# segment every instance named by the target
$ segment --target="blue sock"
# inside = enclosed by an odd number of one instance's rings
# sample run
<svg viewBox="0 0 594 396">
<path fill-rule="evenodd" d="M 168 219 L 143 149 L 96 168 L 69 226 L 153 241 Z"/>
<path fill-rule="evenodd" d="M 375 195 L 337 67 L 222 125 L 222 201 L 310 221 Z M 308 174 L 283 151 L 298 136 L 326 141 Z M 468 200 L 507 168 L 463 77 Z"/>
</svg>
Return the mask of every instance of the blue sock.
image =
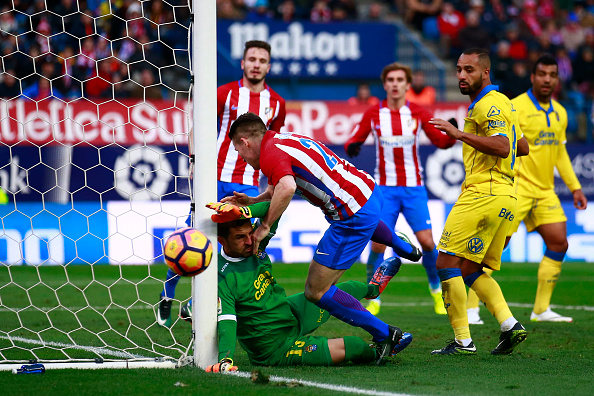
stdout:
<svg viewBox="0 0 594 396">
<path fill-rule="evenodd" d="M 326 310 L 333 316 L 350 325 L 362 328 L 370 333 L 376 341 L 383 341 L 389 334 L 389 326 L 385 323 L 377 318 L 364 308 L 357 299 L 333 285 L 322 297 L 316 305 L 321 308 Z"/>
<path fill-rule="evenodd" d="M 437 289 L 441 287 L 441 283 L 437 272 L 436 265 L 436 261 L 438 253 L 437 249 L 435 248 L 430 251 L 424 251 L 423 256 L 422 263 L 425 269 L 428 278 L 429 284 L 432 289 Z"/>
<path fill-rule="evenodd" d="M 389 228 L 384 222 L 380 220 L 371 238 L 372 241 L 378 243 L 388 246 L 392 247 L 395 253 L 400 256 L 410 254 L 414 248 L 412 246 L 397 236 L 394 230 Z"/>
<path fill-rule="evenodd" d="M 378 253 L 375 252 L 371 250 L 368 258 L 367 265 L 367 282 L 369 282 L 373 276 L 373 275 L 379 266 L 384 260 L 384 252 Z"/>
<path fill-rule="evenodd" d="M 175 298 L 175 291 L 178 281 L 179 283 L 180 276 L 176 274 L 171 270 L 169 269 L 167 273 L 166 280 L 165 282 L 163 291 L 161 292 L 161 296 L 171 299 Z"/>
</svg>

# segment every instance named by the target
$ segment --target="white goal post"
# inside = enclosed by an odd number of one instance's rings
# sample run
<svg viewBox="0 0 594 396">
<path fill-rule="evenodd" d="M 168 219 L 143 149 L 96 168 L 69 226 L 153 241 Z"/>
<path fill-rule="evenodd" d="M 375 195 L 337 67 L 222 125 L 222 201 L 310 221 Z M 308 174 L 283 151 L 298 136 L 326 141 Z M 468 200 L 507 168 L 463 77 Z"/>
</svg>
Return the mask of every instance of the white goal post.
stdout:
<svg viewBox="0 0 594 396">
<path fill-rule="evenodd" d="M 12 370 L 29 363 L 42 363 L 48 368 L 95 368 L 176 367 L 189 364 L 205 367 L 216 362 L 217 259 L 215 254 L 208 270 L 193 279 L 180 279 L 173 304 L 171 327 L 161 327 L 155 321 L 166 272 L 161 250 L 169 233 L 185 226 L 192 201 L 194 226 L 207 234 L 216 247 L 216 230 L 203 203 L 216 201 L 216 2 L 209 0 L 140 0 L 123 9 L 108 1 L 98 10 L 82 9 L 82 3 L 46 0 L 22 9 L 19 3 L 0 6 L 0 223 L 0 370 Z M 194 301 L 194 319 L 192 327 L 178 317 L 180 307 L 192 297 Z M 188 149 L 188 140 L 193 134 L 193 154 Z"/>
</svg>

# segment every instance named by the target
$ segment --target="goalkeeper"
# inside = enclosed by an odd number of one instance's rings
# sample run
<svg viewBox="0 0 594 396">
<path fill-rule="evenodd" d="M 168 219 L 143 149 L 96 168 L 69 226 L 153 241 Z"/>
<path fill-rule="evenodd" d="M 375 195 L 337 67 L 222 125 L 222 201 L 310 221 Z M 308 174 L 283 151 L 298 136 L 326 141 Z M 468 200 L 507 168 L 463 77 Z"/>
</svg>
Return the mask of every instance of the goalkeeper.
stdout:
<svg viewBox="0 0 594 396">
<path fill-rule="evenodd" d="M 255 365 L 286 366 L 306 365 L 317 366 L 328 366 L 345 362 L 369 363 L 378 360 L 376 349 L 361 338 L 352 336 L 330 339 L 310 334 L 330 318 L 330 314 L 307 300 L 302 293 L 287 297 L 284 290 L 275 280 L 272 274 L 272 264 L 264 249 L 277 228 L 278 222 L 274 224 L 269 235 L 260 243 L 258 252 L 253 252 L 252 235 L 254 230 L 249 217 L 263 218 L 268 210 L 269 202 L 263 202 L 242 208 L 229 204 L 208 204 L 210 208 L 217 210 L 217 214 L 212 216 L 214 221 L 219 223 L 218 241 L 222 246 L 218 261 L 218 329 L 219 363 L 208 367 L 207 371 L 233 371 L 237 369 L 232 363 L 237 339 L 246 352 L 251 363 Z M 388 265 L 380 266 L 370 284 L 353 281 L 339 283 L 337 287 L 358 298 L 376 298 L 386 285 L 386 277 L 391 278 L 400 266 L 391 274 L 386 273 Z M 412 336 L 405 332 L 400 342 L 394 347 L 392 354 L 398 353 L 411 342 Z"/>
</svg>

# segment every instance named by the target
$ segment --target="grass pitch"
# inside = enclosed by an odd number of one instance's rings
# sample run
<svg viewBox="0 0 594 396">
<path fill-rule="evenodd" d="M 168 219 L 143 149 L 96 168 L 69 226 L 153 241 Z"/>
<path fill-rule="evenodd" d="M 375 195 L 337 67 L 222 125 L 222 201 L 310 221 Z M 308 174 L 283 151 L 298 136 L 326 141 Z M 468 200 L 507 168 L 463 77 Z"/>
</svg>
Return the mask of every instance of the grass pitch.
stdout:
<svg viewBox="0 0 594 396">
<path fill-rule="evenodd" d="M 446 316 L 434 315 L 423 268 L 419 265 L 404 265 L 382 296 L 381 319 L 414 334 L 413 344 L 383 367 L 347 365 L 327 368 L 313 367 L 276 368 L 251 366 L 245 354 L 239 347 L 234 361 L 244 373 L 259 369 L 265 374 L 329 385 L 350 387 L 370 394 L 383 392 L 419 395 L 498 395 L 503 394 L 528 395 L 550 395 L 554 394 L 591 395 L 594 391 L 592 380 L 594 376 L 594 264 L 566 262 L 553 298 L 554 310 L 574 318 L 574 323 L 535 323 L 529 321 L 536 285 L 537 264 L 520 264 L 508 263 L 495 275 L 514 314 L 530 332 L 528 338 L 510 356 L 491 356 L 490 351 L 498 342 L 499 326 L 484 307 L 480 311 L 485 324 L 471 327 L 472 336 L 478 351 L 477 356 L 430 356 L 430 351 L 441 347 L 454 336 Z M 34 338 L 35 334 L 24 329 L 43 330 L 50 319 L 67 333 L 44 330 L 44 339 L 54 336 L 56 344 L 74 341 L 82 345 L 94 345 L 98 333 L 131 353 L 147 354 L 149 337 L 162 345 L 158 353 L 175 355 L 190 338 L 190 326 L 178 321 L 170 332 L 154 325 L 154 313 L 149 305 L 156 304 L 166 270 L 165 266 L 153 266 L 149 273 L 146 267 L 122 267 L 123 278 L 118 267 L 96 266 L 92 275 L 88 266 L 69 268 L 70 287 L 57 288 L 65 278 L 64 271 L 57 267 L 40 268 L 44 284 L 40 284 L 37 269 L 28 267 L 0 269 L 0 295 L 2 306 L 25 309 L 31 304 L 48 309 L 43 312 L 30 308 L 18 315 L 0 308 L 0 335 L 17 325 L 20 330 L 11 333 L 12 337 Z M 48 370 L 44 375 L 16 375 L 0 371 L 0 385 L 6 394 L 168 394 L 315 395 L 346 394 L 346 390 L 336 391 L 311 386 L 293 387 L 286 383 L 271 382 L 266 385 L 257 385 L 245 378 L 208 374 L 197 368 L 184 368 L 175 370 Z M 289 294 L 302 291 L 307 269 L 306 265 L 280 265 L 274 265 L 274 276 Z M 316 334 L 332 337 L 357 335 L 369 340 L 367 333 L 331 318 Z M 0 350 L 14 358 L 31 358 L 25 344 L 11 351 L 5 339 L 0 339 Z M 84 295 L 92 298 L 96 309 L 52 310 L 56 302 L 75 308 L 84 306 Z M 365 280 L 364 265 L 355 265 L 342 279 Z M 189 281 L 181 280 L 177 296 L 184 299 L 189 293 Z M 54 357 L 58 351 L 37 349 L 36 355 Z M 76 322 L 78 316 L 85 317 L 85 332 Z M 129 346 L 121 334 L 127 335 L 138 344 Z M 11 277 L 26 287 L 9 286 Z M 88 279 L 96 280 L 82 292 L 83 283 Z M 89 352 L 76 350 L 67 353 L 82 355 Z M 105 312 L 106 320 L 96 312 Z"/>
</svg>

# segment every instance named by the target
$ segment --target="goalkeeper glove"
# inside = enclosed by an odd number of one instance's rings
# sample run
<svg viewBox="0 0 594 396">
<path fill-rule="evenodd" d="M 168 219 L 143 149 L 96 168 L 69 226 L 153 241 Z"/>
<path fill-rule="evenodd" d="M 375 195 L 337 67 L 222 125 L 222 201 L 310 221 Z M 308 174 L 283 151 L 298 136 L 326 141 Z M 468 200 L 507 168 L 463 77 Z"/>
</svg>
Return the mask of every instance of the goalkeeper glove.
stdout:
<svg viewBox="0 0 594 396">
<path fill-rule="evenodd" d="M 233 363 L 232 359 L 228 358 L 223 358 L 217 364 L 211 365 L 206 368 L 206 372 L 213 372 L 217 373 L 220 372 L 237 371 L 238 367 L 233 365 Z"/>
<path fill-rule="evenodd" d="M 351 143 L 353 144 L 349 144 L 346 149 L 346 154 L 350 157 L 354 157 L 359 155 L 361 148 L 361 147 L 363 143 Z"/>
<path fill-rule="evenodd" d="M 241 207 L 228 203 L 215 202 L 217 203 L 209 203 L 205 206 L 216 211 L 217 213 L 211 216 L 212 221 L 216 223 L 222 223 L 236 220 L 241 219 L 252 218 L 251 211 L 249 207 Z"/>
</svg>

